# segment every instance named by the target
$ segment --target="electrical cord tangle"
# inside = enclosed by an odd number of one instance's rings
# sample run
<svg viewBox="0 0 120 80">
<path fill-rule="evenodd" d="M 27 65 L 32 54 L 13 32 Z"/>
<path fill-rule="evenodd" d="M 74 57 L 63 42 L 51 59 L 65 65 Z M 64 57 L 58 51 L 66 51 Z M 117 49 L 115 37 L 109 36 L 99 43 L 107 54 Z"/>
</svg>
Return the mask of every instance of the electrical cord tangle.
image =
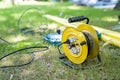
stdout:
<svg viewBox="0 0 120 80">
<path fill-rule="evenodd" d="M 20 67 L 30 64 L 35 58 L 34 54 L 36 53 L 34 52 L 40 52 L 45 51 L 49 49 L 47 46 L 34 46 L 32 47 L 28 47 L 17 50 L 7 54 L 0 58 L 0 60 L 1 60 L 13 54 L 16 54 L 18 52 L 31 49 L 44 49 L 42 50 L 38 50 L 30 52 L 31 56 L 32 56 L 31 60 L 23 64 L 21 64 L 10 66 L 0 66 L 0 68 L 4 68 L 13 67 Z"/>
<path fill-rule="evenodd" d="M 1 37 L 0 36 L 0 40 L 1 40 L 9 44 L 11 43 L 9 42 Z"/>
<path fill-rule="evenodd" d="M 25 14 L 26 13 L 31 10 L 34 10 L 41 11 L 41 9 L 36 7 L 33 7 L 29 8 L 23 11 L 23 12 L 20 16 L 17 22 L 17 26 L 20 31 L 20 27 L 21 21 L 22 19 Z M 47 23 L 47 18 L 46 20 L 46 25 Z"/>
<path fill-rule="evenodd" d="M 45 46 L 33 46 L 31 47 L 27 47 L 14 51 L 7 54 L 1 57 L 0 56 L 0 60 L 2 60 L 7 57 L 13 54 L 17 54 L 19 52 L 32 49 L 43 49 L 41 50 L 35 50 L 31 52 L 30 53 L 31 57 L 32 56 L 31 60 L 30 60 L 27 62 L 22 64 L 7 66 L 0 66 L 0 68 L 4 68 L 13 67 L 19 67 L 24 66 L 29 64 L 35 59 L 35 55 L 33 55 L 37 52 L 40 52 L 45 51 L 49 49 L 49 47 Z M 24 11 L 23 12 L 20 16 L 18 20 L 17 25 L 17 26 L 20 31 L 20 26 L 22 17 L 24 16 L 26 12 L 30 10 L 35 10 L 40 11 L 42 10 L 36 7 L 32 7 L 30 8 L 29 8 Z M 1 40 L 7 43 L 12 44 L 10 42 L 0 37 L 0 41 Z M 47 20 L 46 23 L 47 25 Z"/>
</svg>

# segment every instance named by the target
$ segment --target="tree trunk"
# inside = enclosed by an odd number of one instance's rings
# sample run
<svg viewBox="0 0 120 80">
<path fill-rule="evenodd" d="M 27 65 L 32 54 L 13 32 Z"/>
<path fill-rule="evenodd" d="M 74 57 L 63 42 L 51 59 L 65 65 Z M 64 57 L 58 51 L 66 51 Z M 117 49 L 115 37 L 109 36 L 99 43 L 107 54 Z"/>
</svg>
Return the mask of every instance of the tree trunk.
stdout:
<svg viewBox="0 0 120 80">
<path fill-rule="evenodd" d="M 120 0 L 119 0 L 115 7 L 113 8 L 119 10 L 120 10 Z"/>
<path fill-rule="evenodd" d="M 60 0 L 61 3 L 63 3 L 63 0 Z"/>
<path fill-rule="evenodd" d="M 12 5 L 15 5 L 15 0 L 11 0 Z"/>
</svg>

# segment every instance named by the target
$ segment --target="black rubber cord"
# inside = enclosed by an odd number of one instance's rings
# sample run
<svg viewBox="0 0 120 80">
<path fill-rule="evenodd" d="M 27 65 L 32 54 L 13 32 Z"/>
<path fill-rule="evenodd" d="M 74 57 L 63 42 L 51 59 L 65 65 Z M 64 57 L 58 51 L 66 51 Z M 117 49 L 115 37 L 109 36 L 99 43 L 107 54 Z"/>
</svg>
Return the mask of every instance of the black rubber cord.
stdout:
<svg viewBox="0 0 120 80">
<path fill-rule="evenodd" d="M 64 44 L 70 44 L 70 42 L 68 38 L 65 42 L 61 43 L 57 46 L 57 48 L 60 54 L 64 54 L 60 51 L 60 47 Z"/>
<path fill-rule="evenodd" d="M 49 49 L 47 46 L 35 46 L 31 47 L 28 47 L 17 50 L 7 54 L 0 58 L 0 60 L 1 60 L 7 57 L 8 56 L 13 55 L 11 54 L 16 54 L 18 52 L 31 49 L 39 49 L 37 48 L 42 49 L 43 48 L 45 50 L 38 50 L 30 52 L 31 56 L 32 56 L 31 60 L 23 64 L 21 64 L 10 66 L 0 66 L 0 68 L 4 68 L 13 67 L 19 67 L 27 65 L 31 63 L 34 59 L 34 52 L 38 52 L 45 51 Z"/>
<path fill-rule="evenodd" d="M 42 49 L 42 48 L 45 50 L 39 50 L 31 52 L 30 53 L 32 57 L 31 60 L 23 64 L 16 65 L 10 66 L 0 66 L 0 68 L 4 68 L 13 67 L 19 67 L 27 65 L 31 63 L 34 59 L 34 53 L 37 52 L 45 51 L 49 49 L 47 46 L 35 46 L 31 47 L 28 47 L 17 50 L 7 54 L 0 58 L 0 60 L 1 60 L 13 54 L 17 54 L 17 52 L 19 52 L 31 49 L 39 49 L 37 48 Z M 17 23 L 17 27 L 18 27 L 20 31 L 20 23 L 22 18 L 26 12 L 32 9 L 34 9 L 39 11 L 42 10 L 36 7 L 31 7 L 33 8 L 29 8 L 24 11 L 19 18 Z M 4 41 L 4 42 L 12 44 L 10 42 L 0 37 L 0 40 Z"/>
<path fill-rule="evenodd" d="M 6 40 L 0 37 L 0 41 L 1 40 L 9 44 L 11 43 Z"/>
<path fill-rule="evenodd" d="M 26 13 L 30 10 L 34 10 L 41 11 L 41 9 L 36 7 L 33 7 L 29 8 L 23 11 L 23 12 L 20 16 L 18 20 L 17 25 L 18 29 L 21 30 L 20 28 L 21 20 L 25 14 Z M 46 20 L 46 26 L 47 24 L 47 18 Z M 27 29 L 29 28 L 24 28 Z"/>
</svg>

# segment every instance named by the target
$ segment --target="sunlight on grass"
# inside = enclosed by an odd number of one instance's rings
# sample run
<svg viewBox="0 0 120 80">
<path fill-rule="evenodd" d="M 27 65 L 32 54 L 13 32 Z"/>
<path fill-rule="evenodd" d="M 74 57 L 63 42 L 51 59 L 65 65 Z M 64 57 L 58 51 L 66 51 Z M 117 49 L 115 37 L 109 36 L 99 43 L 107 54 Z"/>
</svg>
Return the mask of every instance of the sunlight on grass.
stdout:
<svg viewBox="0 0 120 80">
<path fill-rule="evenodd" d="M 33 44 L 30 42 L 21 42 L 12 46 L 14 48 L 21 48 L 25 46 L 29 46 Z"/>
<path fill-rule="evenodd" d="M 4 66 L 8 65 L 7 66 L 9 65 L 13 65 L 13 60 L 10 59 L 10 58 L 7 58 L 3 59 L 1 62 L 0 60 L 0 65 L 3 65 L 1 66 L 6 65 Z"/>
<path fill-rule="evenodd" d="M 70 6 L 66 7 L 66 9 L 77 10 L 82 9 L 81 6 L 80 6 L 72 5 L 74 6 Z"/>
<path fill-rule="evenodd" d="M 21 13 L 14 13 L 10 15 L 16 19 L 18 19 L 20 17 Z"/>
<path fill-rule="evenodd" d="M 42 52 L 34 52 L 35 57 L 35 61 L 36 60 L 42 57 L 46 52 L 46 51 Z"/>
<path fill-rule="evenodd" d="M 54 4 L 55 3 L 45 2 L 41 2 L 43 1 L 37 2 L 39 1 L 24 1 L 18 4 L 23 5 L 46 5 L 46 6 Z"/>
<path fill-rule="evenodd" d="M 31 58 L 30 54 L 22 54 L 19 60 L 23 62 L 26 61 L 30 60 Z"/>
<path fill-rule="evenodd" d="M 3 16 L 0 15 L 0 22 L 3 22 L 7 20 L 7 18 Z"/>
<path fill-rule="evenodd" d="M 29 77 L 30 74 L 33 74 L 34 76 L 35 71 L 33 70 L 29 70 L 31 69 L 27 70 L 25 68 L 21 74 L 20 72 L 20 75 L 25 77 Z"/>
<path fill-rule="evenodd" d="M 113 17 L 104 17 L 100 20 L 111 22 L 115 22 L 119 20 L 118 19 Z"/>
<path fill-rule="evenodd" d="M 22 41 L 27 39 L 27 37 L 26 36 L 19 35 L 15 36 L 13 38 L 13 36 L 8 38 L 9 41 L 10 39 L 10 42 L 17 42 Z"/>
<path fill-rule="evenodd" d="M 53 23 L 54 24 L 48 24 L 48 29 L 55 29 L 59 26 L 58 25 Z"/>
<path fill-rule="evenodd" d="M 71 10 L 73 10 L 73 12 L 70 12 L 72 16 L 72 13 L 76 12 L 77 13 L 81 13 L 76 11 L 82 10 L 80 11 L 87 11 L 91 8 L 89 7 L 84 8 L 83 6 L 72 5 L 70 6 L 62 6 L 57 8 L 60 9 L 61 12 L 65 12 Z"/>
</svg>

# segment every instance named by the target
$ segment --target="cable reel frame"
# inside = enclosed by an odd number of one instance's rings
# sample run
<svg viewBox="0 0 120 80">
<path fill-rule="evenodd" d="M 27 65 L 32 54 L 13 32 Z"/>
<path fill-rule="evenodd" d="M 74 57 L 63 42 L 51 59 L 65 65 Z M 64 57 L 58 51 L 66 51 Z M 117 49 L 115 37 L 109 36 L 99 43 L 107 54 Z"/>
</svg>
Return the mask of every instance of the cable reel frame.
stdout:
<svg viewBox="0 0 120 80">
<path fill-rule="evenodd" d="M 76 28 L 71 27 L 67 27 L 64 31 L 62 35 L 62 44 L 61 44 L 58 46 L 62 45 L 62 48 L 65 56 L 64 58 L 66 57 L 72 62 L 76 64 L 82 64 L 88 57 L 88 59 L 92 59 L 96 57 L 97 57 L 99 62 L 101 62 L 101 59 L 99 53 L 99 41 L 97 35 L 97 34 L 94 28 L 92 28 L 89 24 L 88 26 L 89 20 L 88 18 L 83 16 L 80 16 L 78 17 L 69 18 L 68 22 L 71 22 L 69 23 L 74 22 L 81 21 L 86 19 L 87 20 L 86 24 L 82 24 L 80 25 Z M 71 67 L 70 64 L 67 63 L 62 61 L 63 63 Z M 60 58 L 60 59 L 64 59 L 62 58 L 64 57 Z M 61 54 L 60 50 L 59 51 Z"/>
</svg>

